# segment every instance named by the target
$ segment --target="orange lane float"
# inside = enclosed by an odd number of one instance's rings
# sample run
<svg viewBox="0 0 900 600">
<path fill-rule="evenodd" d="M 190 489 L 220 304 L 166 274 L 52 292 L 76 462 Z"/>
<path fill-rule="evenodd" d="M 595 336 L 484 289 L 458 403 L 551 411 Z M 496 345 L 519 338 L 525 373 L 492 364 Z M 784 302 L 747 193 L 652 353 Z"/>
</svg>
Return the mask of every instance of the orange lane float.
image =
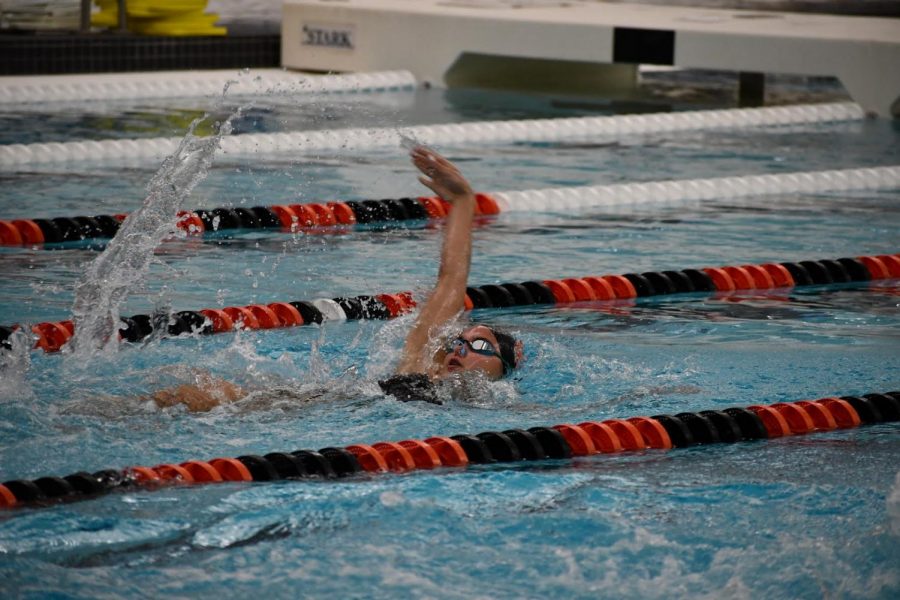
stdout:
<svg viewBox="0 0 900 600">
<path fill-rule="evenodd" d="M 710 268 L 700 269 L 708 275 L 709 275 L 718 291 L 723 292 L 735 291 L 737 288 L 731 276 L 722 268 Z"/>
<path fill-rule="evenodd" d="M 562 283 L 566 284 L 573 294 L 575 298 L 575 301 L 592 301 L 597 299 L 592 286 L 583 279 L 575 278 L 562 279 Z"/>
<path fill-rule="evenodd" d="M 217 470 L 223 481 L 253 481 L 250 472 L 244 464 L 238 460 L 233 458 L 227 458 L 223 457 L 209 460 L 210 465 Z"/>
<path fill-rule="evenodd" d="M 616 435 L 623 449 L 631 451 L 646 449 L 647 445 L 643 437 L 635 425 L 628 421 L 620 419 L 609 419 L 602 422 L 602 424 L 608 426 Z"/>
<path fill-rule="evenodd" d="M 575 294 L 569 286 L 565 282 L 556 280 L 545 280 L 543 283 L 550 289 L 557 302 L 561 304 L 575 302 L 576 298 Z"/>
<path fill-rule="evenodd" d="M 776 403 L 770 406 L 777 411 L 785 418 L 791 433 L 796 434 L 808 433 L 816 428 L 812 419 L 808 412 L 802 407 L 795 403 Z"/>
<path fill-rule="evenodd" d="M 565 424 L 552 426 L 560 432 L 570 447 L 573 456 L 584 456 L 596 454 L 598 451 L 591 436 L 580 426 Z"/>
<path fill-rule="evenodd" d="M 783 265 L 774 263 L 766 263 L 759 266 L 766 271 L 772 279 L 775 287 L 781 288 L 784 287 L 793 287 L 795 284 L 793 277 L 787 269 Z"/>
<path fill-rule="evenodd" d="M 22 236 L 18 228 L 14 226 L 11 222 L 0 220 L 0 245 L 15 246 L 23 245 L 24 241 Z"/>
<path fill-rule="evenodd" d="M 459 467 L 467 465 L 469 461 L 465 451 L 459 443 L 449 437 L 437 436 L 427 438 L 423 441 L 433 448 L 437 454 L 442 465 L 447 466 Z"/>
<path fill-rule="evenodd" d="M 17 504 L 17 500 L 14 494 L 4 485 L 0 484 L 0 508 L 11 508 Z"/>
<path fill-rule="evenodd" d="M 753 286 L 757 289 L 769 289 L 777 287 L 771 275 L 760 265 L 743 265 L 741 268 L 747 272 L 753 278 Z"/>
<path fill-rule="evenodd" d="M 125 469 L 124 472 L 132 477 L 140 483 L 148 483 L 161 481 L 160 475 L 152 468 L 140 466 L 133 466 Z"/>
<path fill-rule="evenodd" d="M 274 313 L 281 325 L 286 327 L 291 326 L 299 326 L 305 323 L 298 309 L 289 303 L 283 302 L 276 302 L 267 305 L 270 310 Z"/>
<path fill-rule="evenodd" d="M 179 465 L 189 473 L 195 482 L 220 482 L 224 480 L 220 473 L 214 466 L 207 462 L 201 461 L 187 461 Z"/>
<path fill-rule="evenodd" d="M 601 277 L 596 277 L 591 276 L 582 278 L 591 288 L 596 300 L 612 300 L 616 298 L 616 294 L 610 282 Z M 631 284 L 625 280 L 629 285 Z"/>
<path fill-rule="evenodd" d="M 829 409 L 823 405 L 808 401 L 798 401 L 793 403 L 804 410 L 809 416 L 816 430 L 820 430 L 824 431 L 836 429 L 838 427 L 835 418 Z"/>
<path fill-rule="evenodd" d="M 217 333 L 222 332 L 231 331 L 234 325 L 234 323 L 230 315 L 223 310 L 215 309 L 203 309 L 199 311 L 203 316 L 209 319 L 212 325 L 213 332 Z"/>
<path fill-rule="evenodd" d="M 608 283 L 613 290 L 617 299 L 629 299 L 637 297 L 637 292 L 633 284 L 626 278 L 620 275 L 608 275 L 600 277 Z"/>
<path fill-rule="evenodd" d="M 31 220 L 13 220 L 12 224 L 19 232 L 22 239 L 22 243 L 26 245 L 34 245 L 44 243 L 45 239 L 44 235 L 38 224 Z"/>
<path fill-rule="evenodd" d="M 831 397 L 812 401 L 822 406 L 828 410 L 832 416 L 838 428 L 851 428 L 858 427 L 861 423 L 860 417 L 856 411 L 848 402 L 839 398 Z"/>
<path fill-rule="evenodd" d="M 424 208 L 429 218 L 434 219 L 444 219 L 447 215 L 445 208 L 438 198 L 434 197 L 420 197 L 418 200 Z"/>
<path fill-rule="evenodd" d="M 483 215 L 495 215 L 501 213 L 499 206 L 494 198 L 487 194 L 481 193 L 476 193 L 475 197 L 478 209 L 478 214 Z"/>
<path fill-rule="evenodd" d="M 152 467 L 152 470 L 156 472 L 160 479 L 166 481 L 182 481 L 186 483 L 194 483 L 195 480 L 189 471 L 180 465 L 172 464 L 162 464 Z"/>
<path fill-rule="evenodd" d="M 594 446 L 600 453 L 613 453 L 623 451 L 623 445 L 613 429 L 608 425 L 604 423 L 592 422 L 584 422 L 577 425 L 589 435 Z"/>
<path fill-rule="evenodd" d="M 72 335 L 68 329 L 58 323 L 46 322 L 36 324 L 32 328 L 32 332 L 37 336 L 36 347 L 48 352 L 58 352 L 68 341 Z"/>
<path fill-rule="evenodd" d="M 379 301 L 383 303 L 388 310 L 392 318 L 399 316 L 414 309 L 415 303 L 410 294 L 382 294 L 374 297 Z"/>
<path fill-rule="evenodd" d="M 318 225 L 327 227 L 337 225 L 337 218 L 332 208 L 326 205 L 317 203 L 312 203 L 307 206 L 315 212 Z"/>
<path fill-rule="evenodd" d="M 222 311 L 228 315 L 232 320 L 233 324 L 248 329 L 259 329 L 260 325 L 254 313 L 246 307 L 236 307 L 232 306 L 223 308 Z"/>
<path fill-rule="evenodd" d="M 893 255 L 877 255 L 876 258 L 884 264 L 891 278 L 900 278 L 900 257 Z"/>
<path fill-rule="evenodd" d="M 259 328 L 266 329 L 277 328 L 281 326 L 281 321 L 273 310 L 266 305 L 261 305 L 256 304 L 245 306 L 246 310 L 250 311 L 256 319 Z"/>
<path fill-rule="evenodd" d="M 388 471 L 388 464 L 381 452 L 368 445 L 362 444 L 356 444 L 345 447 L 348 451 L 355 455 L 361 466 L 365 470 L 371 472 L 384 472 Z"/>
<path fill-rule="evenodd" d="M 325 205 L 333 212 L 337 224 L 346 226 L 355 224 L 357 221 L 355 214 L 349 205 L 343 202 L 336 201 L 334 202 L 329 202 Z"/>
<path fill-rule="evenodd" d="M 318 215 L 315 210 L 308 205 L 298 204 L 290 205 L 288 206 L 298 218 L 297 225 L 300 227 L 310 227 L 317 226 L 319 223 Z"/>
<path fill-rule="evenodd" d="M 403 472 L 415 469 L 417 465 L 410 452 L 402 446 L 393 442 L 379 442 L 371 445 L 375 450 L 382 455 L 390 471 Z"/>
<path fill-rule="evenodd" d="M 877 280 L 890 278 L 891 276 L 890 272 L 884 262 L 878 258 L 873 256 L 861 256 L 857 259 L 863 263 L 870 273 L 872 279 Z"/>
<path fill-rule="evenodd" d="M 397 442 L 397 444 L 407 450 L 413 458 L 416 468 L 425 469 L 439 468 L 442 464 L 438 454 L 432 446 L 423 441 L 409 439 Z"/>
<path fill-rule="evenodd" d="M 180 211 L 177 216 L 176 226 L 190 235 L 202 235 L 205 231 L 205 226 L 203 221 L 196 213 L 184 211 Z"/>
<path fill-rule="evenodd" d="M 791 430 L 784 416 L 778 411 L 768 406 L 757 405 L 753 405 L 746 408 L 753 412 L 760 418 L 766 429 L 770 438 L 787 436 L 792 434 Z"/>
<path fill-rule="evenodd" d="M 755 289 L 756 287 L 754 279 L 750 273 L 745 268 L 734 266 L 726 266 L 722 268 L 729 276 L 734 284 L 736 290 L 746 290 Z"/>
<path fill-rule="evenodd" d="M 633 417 L 625 420 L 634 426 L 640 433 L 647 447 L 655 449 L 669 449 L 673 447 L 670 437 L 664 427 L 655 419 L 647 417 Z"/>
<path fill-rule="evenodd" d="M 289 205 L 274 205 L 270 207 L 279 220 L 283 229 L 290 231 L 295 231 L 299 229 L 299 224 L 300 218 Z"/>
</svg>

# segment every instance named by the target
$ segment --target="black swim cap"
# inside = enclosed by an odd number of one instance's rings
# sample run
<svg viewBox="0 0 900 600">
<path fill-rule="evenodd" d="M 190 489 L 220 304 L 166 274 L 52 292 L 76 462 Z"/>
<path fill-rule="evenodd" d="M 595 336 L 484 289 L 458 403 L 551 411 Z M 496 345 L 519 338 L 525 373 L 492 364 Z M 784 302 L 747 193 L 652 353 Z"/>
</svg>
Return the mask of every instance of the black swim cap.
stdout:
<svg viewBox="0 0 900 600">
<path fill-rule="evenodd" d="M 386 380 L 377 381 L 384 392 L 404 402 L 415 401 L 422 401 L 440 405 L 442 401 L 438 399 L 435 387 L 427 375 L 420 373 L 394 375 Z"/>
<path fill-rule="evenodd" d="M 499 350 L 503 366 L 503 376 L 507 375 L 509 371 L 517 367 L 516 345 L 517 341 L 513 336 L 503 331 L 493 327 L 486 326 L 493 333 L 499 344 Z"/>
</svg>

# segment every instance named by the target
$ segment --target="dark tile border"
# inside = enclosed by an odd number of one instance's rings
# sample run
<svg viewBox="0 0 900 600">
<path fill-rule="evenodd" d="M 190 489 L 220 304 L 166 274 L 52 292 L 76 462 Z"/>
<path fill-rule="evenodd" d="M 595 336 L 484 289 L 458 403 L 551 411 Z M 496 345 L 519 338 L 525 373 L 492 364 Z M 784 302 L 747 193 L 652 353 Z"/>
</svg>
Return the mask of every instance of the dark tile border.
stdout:
<svg viewBox="0 0 900 600">
<path fill-rule="evenodd" d="M 238 35 L 203 37 L 156 37 L 108 34 L 0 34 L 0 75 L 58 74 L 198 69 L 267 68 L 280 66 L 280 35 Z"/>
</svg>

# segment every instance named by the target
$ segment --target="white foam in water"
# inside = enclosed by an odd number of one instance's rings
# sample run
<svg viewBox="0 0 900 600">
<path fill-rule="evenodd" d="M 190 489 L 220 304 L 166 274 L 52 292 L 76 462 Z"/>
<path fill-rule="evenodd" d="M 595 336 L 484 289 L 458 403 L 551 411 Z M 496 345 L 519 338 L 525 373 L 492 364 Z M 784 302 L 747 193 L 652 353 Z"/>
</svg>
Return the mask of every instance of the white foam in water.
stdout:
<svg viewBox="0 0 900 600">
<path fill-rule="evenodd" d="M 30 336 L 20 329 L 13 332 L 7 340 L 11 346 L 8 350 L 0 351 L 0 390 L 0 402 L 9 400 L 19 402 L 28 397 L 32 396 L 31 385 L 26 376 L 31 362 L 31 349 L 34 343 Z"/>
<path fill-rule="evenodd" d="M 891 491 L 886 500 L 886 510 L 890 520 L 892 533 L 896 536 L 900 537 L 900 471 L 898 471 Z"/>
<path fill-rule="evenodd" d="M 141 207 L 129 215 L 104 251 L 90 264 L 76 287 L 73 311 L 76 329 L 67 350 L 80 359 L 99 353 L 112 353 L 118 348 L 119 310 L 121 305 L 143 280 L 153 259 L 154 250 L 164 238 L 175 230 L 176 214 L 183 201 L 198 183 L 206 177 L 222 137 L 231 132 L 231 121 L 241 113 L 240 107 L 222 123 L 217 134 L 209 137 L 198 137 L 193 134 L 195 129 L 208 115 L 195 120 L 173 154 L 167 158 L 147 186 L 148 193 Z"/>
</svg>

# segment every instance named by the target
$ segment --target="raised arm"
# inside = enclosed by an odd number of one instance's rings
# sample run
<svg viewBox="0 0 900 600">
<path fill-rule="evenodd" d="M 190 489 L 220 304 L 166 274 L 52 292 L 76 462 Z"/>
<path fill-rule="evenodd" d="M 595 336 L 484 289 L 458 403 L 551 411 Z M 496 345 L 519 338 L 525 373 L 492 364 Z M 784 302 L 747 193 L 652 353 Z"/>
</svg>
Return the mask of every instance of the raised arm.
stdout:
<svg viewBox="0 0 900 600">
<path fill-rule="evenodd" d="M 429 373 L 432 369 L 432 356 L 427 350 L 429 340 L 436 331 L 457 315 L 464 307 L 465 292 L 470 266 L 472 242 L 471 230 L 476 202 L 475 197 L 467 181 L 453 164 L 438 154 L 424 147 L 417 147 L 410 152 L 413 164 L 424 174 L 418 180 L 453 206 L 446 221 L 437 282 L 424 304 L 412 329 L 406 339 L 402 357 L 397 369 L 398 373 Z"/>
</svg>

